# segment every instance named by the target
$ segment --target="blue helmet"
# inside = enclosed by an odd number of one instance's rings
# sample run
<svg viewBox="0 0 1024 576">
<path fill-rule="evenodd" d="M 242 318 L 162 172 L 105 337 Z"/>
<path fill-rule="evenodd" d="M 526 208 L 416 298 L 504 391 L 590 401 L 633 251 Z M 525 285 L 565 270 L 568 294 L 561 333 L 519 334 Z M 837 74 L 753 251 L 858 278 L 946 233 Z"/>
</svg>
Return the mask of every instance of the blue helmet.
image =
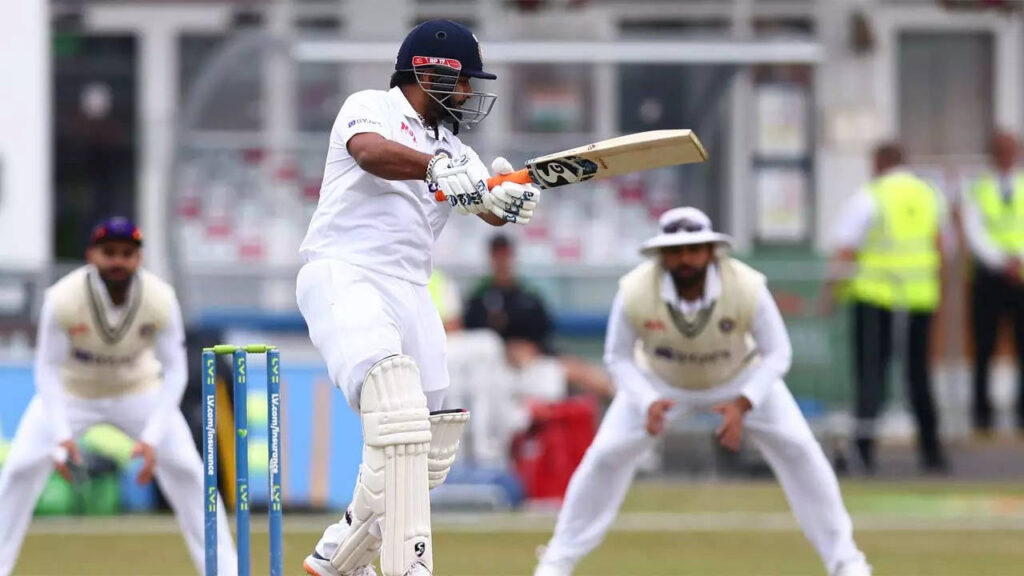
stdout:
<svg viewBox="0 0 1024 576">
<path fill-rule="evenodd" d="M 460 63 L 458 69 L 462 74 L 476 78 L 492 80 L 497 79 L 496 74 L 484 72 L 479 42 L 473 33 L 463 25 L 447 20 L 428 20 L 415 27 L 405 38 L 397 54 L 395 71 L 414 71 L 414 62 L 417 58 L 424 59 L 442 59 L 442 62 L 454 60 Z"/>
</svg>

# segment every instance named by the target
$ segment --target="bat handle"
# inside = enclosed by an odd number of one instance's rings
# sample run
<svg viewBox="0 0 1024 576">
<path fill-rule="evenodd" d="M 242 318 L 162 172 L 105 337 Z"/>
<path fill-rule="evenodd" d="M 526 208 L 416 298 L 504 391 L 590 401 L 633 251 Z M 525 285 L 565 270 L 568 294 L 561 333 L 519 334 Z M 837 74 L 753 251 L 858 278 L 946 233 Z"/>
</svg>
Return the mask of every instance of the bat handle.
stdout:
<svg viewBox="0 0 1024 576">
<path fill-rule="evenodd" d="M 522 169 L 506 174 L 500 174 L 492 177 L 487 180 L 488 189 L 492 189 L 497 186 L 505 182 L 512 182 L 520 184 L 530 184 L 533 182 L 530 176 L 528 169 Z"/>
<path fill-rule="evenodd" d="M 505 182 L 512 182 L 522 184 L 531 184 L 533 181 L 529 173 L 528 169 L 521 169 L 510 173 L 497 175 L 490 178 L 486 181 L 488 189 L 492 189 L 497 186 Z M 439 189 L 435 192 L 435 198 L 437 202 L 444 202 L 448 199 L 443 191 Z"/>
</svg>

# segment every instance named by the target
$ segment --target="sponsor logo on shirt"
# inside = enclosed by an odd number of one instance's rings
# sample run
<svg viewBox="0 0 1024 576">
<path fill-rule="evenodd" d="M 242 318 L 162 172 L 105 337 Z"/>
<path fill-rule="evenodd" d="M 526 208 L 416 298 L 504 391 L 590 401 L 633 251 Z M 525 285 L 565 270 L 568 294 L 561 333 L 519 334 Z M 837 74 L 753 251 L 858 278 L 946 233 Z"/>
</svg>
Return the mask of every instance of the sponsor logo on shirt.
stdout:
<svg viewBox="0 0 1024 576">
<path fill-rule="evenodd" d="M 704 353 L 695 353 L 675 350 L 666 346 L 659 346 L 653 352 L 654 356 L 666 360 L 675 362 L 679 364 L 685 364 L 701 366 L 729 360 L 732 353 L 728 350 L 721 350 Z"/>
<path fill-rule="evenodd" d="M 663 332 L 667 330 L 665 323 L 658 319 L 649 319 L 644 322 L 643 327 L 645 330 L 652 331 L 659 331 Z"/>
<path fill-rule="evenodd" d="M 89 326 L 84 323 L 80 323 L 74 325 L 70 327 L 68 331 L 69 337 L 73 338 L 80 335 L 88 334 L 89 330 Z"/>
<path fill-rule="evenodd" d="M 403 121 L 400 128 L 402 132 L 411 138 L 414 143 L 417 143 L 417 139 L 414 133 L 410 127 L 407 123 Z"/>
<path fill-rule="evenodd" d="M 729 333 L 734 329 L 736 324 L 735 321 L 730 318 L 722 318 L 719 323 L 720 330 L 724 333 Z"/>
<path fill-rule="evenodd" d="M 371 119 L 360 118 L 352 120 L 348 123 L 348 127 L 352 128 L 358 125 L 363 124 L 381 127 L 383 125 L 379 122 Z"/>
<path fill-rule="evenodd" d="M 120 366 L 132 363 L 136 360 L 136 355 L 128 356 L 118 356 L 101 354 L 97 354 L 87 350 L 79 348 L 73 348 L 71 354 L 74 359 L 84 363 L 100 366 Z"/>
</svg>

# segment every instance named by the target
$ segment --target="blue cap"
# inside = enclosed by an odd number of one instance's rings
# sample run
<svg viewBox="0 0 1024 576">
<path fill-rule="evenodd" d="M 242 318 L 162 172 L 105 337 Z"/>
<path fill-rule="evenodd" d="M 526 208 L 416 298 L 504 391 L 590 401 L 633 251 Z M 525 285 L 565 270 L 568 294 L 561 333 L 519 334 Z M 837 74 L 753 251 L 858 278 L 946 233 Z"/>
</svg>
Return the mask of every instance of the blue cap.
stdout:
<svg viewBox="0 0 1024 576">
<path fill-rule="evenodd" d="M 91 237 L 91 245 L 97 245 L 109 241 L 127 241 L 135 243 L 137 246 L 141 246 L 143 238 L 141 232 L 129 218 L 119 216 L 115 216 L 106 219 L 98 223 L 94 228 Z"/>
<path fill-rule="evenodd" d="M 448 64 L 444 62 L 436 62 L 432 59 L 457 60 L 460 66 L 451 66 L 459 69 L 461 73 L 470 77 L 493 80 L 497 76 L 483 70 L 482 59 L 479 42 L 470 30 L 460 24 L 447 20 L 429 20 L 418 25 L 407 35 L 400 48 L 396 60 L 395 71 L 413 70 L 415 58 L 429 59 L 430 63 Z M 418 64 L 426 61 L 420 60 Z"/>
</svg>

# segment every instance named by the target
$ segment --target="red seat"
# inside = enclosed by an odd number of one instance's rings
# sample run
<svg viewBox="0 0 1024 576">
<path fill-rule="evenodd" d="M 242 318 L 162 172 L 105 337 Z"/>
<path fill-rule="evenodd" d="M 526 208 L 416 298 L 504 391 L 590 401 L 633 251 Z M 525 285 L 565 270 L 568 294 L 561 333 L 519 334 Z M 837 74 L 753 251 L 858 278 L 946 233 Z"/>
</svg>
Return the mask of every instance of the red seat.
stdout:
<svg viewBox="0 0 1024 576">
<path fill-rule="evenodd" d="M 561 499 L 564 495 L 572 474 L 581 461 L 596 432 L 596 401 L 589 397 L 574 397 L 558 403 L 537 403 L 531 406 L 532 420 L 530 428 L 513 439 L 511 448 L 516 470 L 525 488 L 527 498 L 531 500 L 544 499 Z"/>
</svg>

